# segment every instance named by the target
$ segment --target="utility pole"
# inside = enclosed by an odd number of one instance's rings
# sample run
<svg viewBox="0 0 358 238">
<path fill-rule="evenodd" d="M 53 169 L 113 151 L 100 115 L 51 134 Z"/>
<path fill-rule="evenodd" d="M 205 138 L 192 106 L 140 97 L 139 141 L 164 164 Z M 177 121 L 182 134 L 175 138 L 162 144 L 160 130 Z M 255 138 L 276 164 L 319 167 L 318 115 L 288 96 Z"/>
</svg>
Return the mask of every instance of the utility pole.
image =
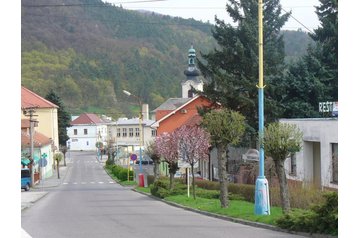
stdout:
<svg viewBox="0 0 358 238">
<path fill-rule="evenodd" d="M 264 129 L 264 87 L 265 87 L 263 79 L 263 0 L 258 0 L 258 16 L 259 54 L 259 83 L 257 86 L 258 88 L 259 120 L 259 175 L 256 180 L 255 189 L 255 215 L 270 215 L 269 192 L 269 187 L 268 182 L 264 175 L 264 147 L 263 143 Z"/>
<path fill-rule="evenodd" d="M 34 109 L 38 107 L 28 107 L 30 108 L 24 108 L 23 110 L 23 114 L 28 117 L 29 117 L 30 125 L 30 133 L 29 131 L 30 137 L 30 164 L 31 182 L 31 187 L 35 186 L 34 185 L 34 168 L 33 170 L 34 162 L 34 127 L 37 127 L 38 121 L 32 117 L 39 115 L 34 115 L 35 111 L 36 110 Z"/>
</svg>

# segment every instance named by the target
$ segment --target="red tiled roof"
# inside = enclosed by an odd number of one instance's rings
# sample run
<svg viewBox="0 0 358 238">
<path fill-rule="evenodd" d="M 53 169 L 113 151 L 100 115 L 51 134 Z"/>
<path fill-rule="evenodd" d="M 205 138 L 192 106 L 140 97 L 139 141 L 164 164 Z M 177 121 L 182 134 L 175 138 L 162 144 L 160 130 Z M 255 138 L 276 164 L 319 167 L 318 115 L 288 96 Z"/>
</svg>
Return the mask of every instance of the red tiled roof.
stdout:
<svg viewBox="0 0 358 238">
<path fill-rule="evenodd" d="M 47 145 L 51 144 L 51 139 L 40 133 L 35 131 L 34 134 L 33 138 L 34 140 L 34 147 L 42 147 L 43 145 Z M 23 131 L 21 131 L 21 145 L 24 146 L 30 146 L 30 135 L 27 133 Z"/>
<path fill-rule="evenodd" d="M 94 124 L 103 123 L 104 121 L 95 114 L 89 113 L 85 113 L 83 114 L 82 114 L 77 118 L 71 122 L 71 125 L 90 124 Z"/>
<path fill-rule="evenodd" d="M 21 119 L 21 128 L 30 128 L 30 123 L 29 119 Z"/>
<path fill-rule="evenodd" d="M 185 121 L 184 125 L 193 126 L 199 126 L 201 124 L 202 118 L 199 114 L 195 114 L 194 116 L 190 118 L 186 121 Z"/>
<path fill-rule="evenodd" d="M 51 102 L 45 99 L 33 92 L 26 88 L 22 86 L 21 87 L 21 107 L 24 108 L 36 107 L 41 108 L 58 108 L 58 106 Z"/>
</svg>

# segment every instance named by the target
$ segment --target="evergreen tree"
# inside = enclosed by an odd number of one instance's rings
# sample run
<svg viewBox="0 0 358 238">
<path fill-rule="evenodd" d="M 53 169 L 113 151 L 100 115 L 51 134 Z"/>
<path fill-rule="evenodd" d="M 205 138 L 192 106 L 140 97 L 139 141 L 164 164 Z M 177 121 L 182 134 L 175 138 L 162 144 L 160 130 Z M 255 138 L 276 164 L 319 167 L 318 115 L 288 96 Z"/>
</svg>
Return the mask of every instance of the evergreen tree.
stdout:
<svg viewBox="0 0 358 238">
<path fill-rule="evenodd" d="M 66 110 L 63 103 L 61 98 L 52 90 L 50 90 L 50 92 L 46 95 L 45 99 L 46 99 L 55 104 L 59 107 L 58 110 L 58 128 L 59 144 L 66 147 L 66 143 L 69 138 L 67 135 L 67 127 L 71 127 L 71 117 L 69 113 Z"/>
<path fill-rule="evenodd" d="M 212 100 L 221 103 L 222 105 L 231 109 L 240 111 L 246 118 L 251 132 L 256 131 L 258 126 L 258 115 L 257 110 L 258 98 L 256 85 L 258 82 L 258 4 L 257 0 L 244 0 L 240 1 L 230 0 L 227 6 L 227 11 L 238 26 L 233 26 L 215 18 L 216 23 L 213 31 L 213 35 L 220 47 L 209 53 L 203 55 L 203 60 L 199 60 L 199 67 L 204 76 L 209 82 L 204 87 L 205 95 Z M 270 121 L 279 116 L 280 111 L 275 100 L 276 88 L 284 68 L 284 42 L 280 30 L 289 17 L 288 13 L 282 15 L 281 6 L 278 0 L 268 0 L 264 2 L 264 17 L 263 21 L 264 37 L 264 77 L 267 85 L 265 98 L 266 120 Z"/>
<path fill-rule="evenodd" d="M 290 65 L 286 74 L 283 80 L 282 95 L 282 100 L 285 104 L 285 108 L 283 116 L 288 118 L 293 117 L 320 117 L 318 110 L 319 102 L 326 101 L 338 101 L 338 0 L 320 0 L 321 5 L 316 8 L 316 12 L 322 25 L 316 29 L 313 34 L 309 34 L 316 44 L 309 46 L 306 54 L 297 62 Z"/>
</svg>

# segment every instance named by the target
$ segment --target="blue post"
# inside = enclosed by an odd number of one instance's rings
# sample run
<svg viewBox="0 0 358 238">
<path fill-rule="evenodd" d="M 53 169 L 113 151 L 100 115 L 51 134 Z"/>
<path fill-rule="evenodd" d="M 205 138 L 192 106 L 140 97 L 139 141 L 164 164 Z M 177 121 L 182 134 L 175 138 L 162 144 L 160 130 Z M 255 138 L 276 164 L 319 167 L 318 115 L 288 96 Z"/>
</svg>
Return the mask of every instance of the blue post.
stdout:
<svg viewBox="0 0 358 238">
<path fill-rule="evenodd" d="M 139 166 L 140 168 L 140 172 L 142 175 L 142 149 L 140 145 L 139 157 L 140 156 Z"/>
<path fill-rule="evenodd" d="M 264 150 L 263 143 L 262 139 L 264 134 L 264 101 L 263 88 L 259 88 L 259 141 L 260 145 L 259 154 L 259 175 L 256 181 L 255 192 L 255 214 L 260 215 L 270 215 L 269 189 L 268 182 L 264 175 Z"/>
</svg>

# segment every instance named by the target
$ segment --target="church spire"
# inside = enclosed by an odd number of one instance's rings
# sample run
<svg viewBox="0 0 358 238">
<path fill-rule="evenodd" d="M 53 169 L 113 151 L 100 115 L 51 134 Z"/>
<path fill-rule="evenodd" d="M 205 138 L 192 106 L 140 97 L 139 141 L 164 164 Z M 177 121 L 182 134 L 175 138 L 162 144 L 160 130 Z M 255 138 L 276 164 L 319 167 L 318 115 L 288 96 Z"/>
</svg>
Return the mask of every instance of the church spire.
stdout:
<svg viewBox="0 0 358 238">
<path fill-rule="evenodd" d="M 188 77 L 195 77 L 200 75 L 199 71 L 196 67 L 195 62 L 196 56 L 196 52 L 192 44 L 191 47 L 188 51 L 188 67 L 184 72 L 184 74 Z"/>
<path fill-rule="evenodd" d="M 182 97 L 185 98 L 189 98 L 194 96 L 194 94 L 192 88 L 193 88 L 198 91 L 203 91 L 203 83 L 201 79 L 200 79 L 196 77 L 200 76 L 200 72 L 196 67 L 195 61 L 196 59 L 196 52 L 192 44 L 191 47 L 188 51 L 188 66 L 184 73 L 186 76 L 186 80 L 182 80 Z"/>
</svg>

